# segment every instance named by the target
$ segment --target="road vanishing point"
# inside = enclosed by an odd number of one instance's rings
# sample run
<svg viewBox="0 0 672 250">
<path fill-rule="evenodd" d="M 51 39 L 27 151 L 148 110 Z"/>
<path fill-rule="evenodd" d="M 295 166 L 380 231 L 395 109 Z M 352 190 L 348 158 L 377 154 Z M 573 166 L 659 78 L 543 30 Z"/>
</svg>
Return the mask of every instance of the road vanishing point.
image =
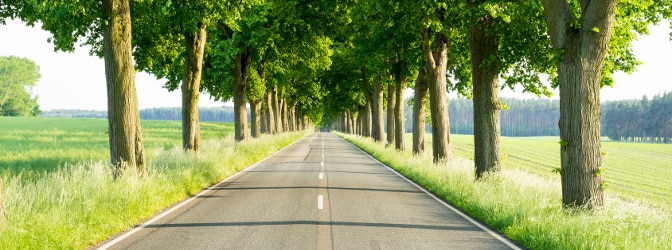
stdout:
<svg viewBox="0 0 672 250">
<path fill-rule="evenodd" d="M 282 150 L 190 198 L 129 231 L 111 238 L 101 244 L 97 249 L 521 249 L 519 245 L 502 235 L 472 219 L 400 175 L 338 136 L 330 133 L 315 133 L 301 139 Z"/>
</svg>

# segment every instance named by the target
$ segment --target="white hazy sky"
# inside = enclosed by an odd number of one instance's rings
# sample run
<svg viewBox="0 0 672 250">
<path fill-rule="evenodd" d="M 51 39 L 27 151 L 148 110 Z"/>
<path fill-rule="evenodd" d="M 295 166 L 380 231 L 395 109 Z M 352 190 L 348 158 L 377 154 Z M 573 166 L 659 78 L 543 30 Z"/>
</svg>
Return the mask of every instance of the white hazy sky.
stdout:
<svg viewBox="0 0 672 250">
<path fill-rule="evenodd" d="M 6 20 L 7 24 L 0 27 L 0 56 L 12 55 L 31 59 L 39 65 L 42 77 L 33 90 L 33 94 L 39 96 L 39 103 L 42 110 L 63 109 L 83 109 L 106 110 L 106 92 L 104 72 L 104 63 L 102 59 L 88 55 L 88 48 L 77 48 L 75 53 L 54 52 L 52 44 L 46 42 L 51 34 L 36 27 L 28 27 L 20 21 Z M 638 99 L 645 95 L 651 97 L 658 94 L 672 91 L 672 79 L 669 75 L 670 66 L 669 61 L 672 56 L 672 43 L 669 39 L 670 28 L 667 22 L 650 28 L 651 35 L 642 37 L 634 43 L 636 56 L 643 63 L 636 72 L 630 75 L 619 73 L 614 76 L 615 80 L 614 88 L 604 87 L 601 92 L 601 100 Z M 169 92 L 162 87 L 165 82 L 145 73 L 137 73 L 136 82 L 140 108 L 163 107 L 181 107 L 180 91 Z M 199 104 L 202 107 L 213 107 L 225 105 L 223 103 L 210 100 L 210 96 L 202 93 Z M 533 95 L 517 93 L 506 90 L 499 95 L 505 97 L 537 98 Z"/>
</svg>

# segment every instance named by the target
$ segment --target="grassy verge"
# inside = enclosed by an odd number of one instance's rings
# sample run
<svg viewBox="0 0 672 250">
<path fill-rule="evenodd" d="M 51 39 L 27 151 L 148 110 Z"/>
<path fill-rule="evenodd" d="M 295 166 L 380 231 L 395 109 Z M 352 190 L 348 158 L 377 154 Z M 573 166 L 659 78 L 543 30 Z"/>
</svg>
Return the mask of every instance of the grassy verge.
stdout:
<svg viewBox="0 0 672 250">
<path fill-rule="evenodd" d="M 473 161 L 458 157 L 446 165 L 434 165 L 431 160 L 431 156 L 414 156 L 409 152 L 399 152 L 374 142 L 370 139 L 349 135 L 341 135 L 349 141 L 443 199 L 483 222 L 502 232 L 515 241 L 531 249 L 668 249 L 672 244 L 672 210 L 642 202 L 623 200 L 613 196 L 608 196 L 604 210 L 592 213 L 572 213 L 562 209 L 561 202 L 561 192 L 559 180 L 538 175 L 515 169 L 504 169 L 500 174 L 488 177 L 482 181 L 475 181 Z"/>
<path fill-rule="evenodd" d="M 2 175 L 4 207 L 7 218 L 5 223 L 0 224 L 0 249 L 81 249 L 96 243 L 115 233 L 128 229 L 134 224 L 151 216 L 158 211 L 181 200 L 261 159 L 304 136 L 305 132 L 272 136 L 268 136 L 242 143 L 234 143 L 232 138 L 217 140 L 212 139 L 205 141 L 199 154 L 185 154 L 179 145 L 169 148 L 161 142 L 149 151 L 148 175 L 140 178 L 131 172 L 124 174 L 122 178 L 115 181 L 111 180 L 110 170 L 105 161 L 79 161 L 75 163 L 64 162 L 52 169 L 41 171 L 28 171 L 30 178 L 25 178 L 22 172 L 12 175 Z"/>
</svg>

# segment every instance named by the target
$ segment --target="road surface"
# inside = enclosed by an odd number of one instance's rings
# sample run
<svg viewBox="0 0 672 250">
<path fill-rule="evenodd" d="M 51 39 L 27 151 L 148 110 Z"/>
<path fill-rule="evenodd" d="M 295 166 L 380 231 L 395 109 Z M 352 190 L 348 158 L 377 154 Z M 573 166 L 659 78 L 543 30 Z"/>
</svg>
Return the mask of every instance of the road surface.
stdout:
<svg viewBox="0 0 672 250">
<path fill-rule="evenodd" d="M 338 136 L 328 133 L 316 133 L 302 139 L 234 176 L 225 180 L 185 202 L 179 204 L 144 224 L 138 226 L 131 231 L 104 242 L 100 249 L 454 249 L 510 249 L 519 247 L 507 239 L 470 220 L 389 169 Z"/>
</svg>

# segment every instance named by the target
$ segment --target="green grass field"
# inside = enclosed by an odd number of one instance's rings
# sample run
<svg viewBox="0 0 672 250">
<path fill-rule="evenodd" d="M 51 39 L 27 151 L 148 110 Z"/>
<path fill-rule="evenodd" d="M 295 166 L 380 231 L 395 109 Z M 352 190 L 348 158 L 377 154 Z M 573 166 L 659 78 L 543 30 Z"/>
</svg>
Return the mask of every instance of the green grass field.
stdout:
<svg viewBox="0 0 672 250">
<path fill-rule="evenodd" d="M 307 131 L 252 139 L 247 142 L 237 143 L 232 140 L 233 125 L 229 123 L 201 123 L 202 149 L 198 154 L 185 153 L 181 146 L 181 123 L 166 121 L 142 121 L 142 129 L 147 161 L 148 176 L 138 176 L 130 169 L 117 180 L 112 180 L 106 131 L 108 122 L 103 119 L 23 118 L 10 118 L 0 117 L 0 178 L 2 185 L 0 196 L 6 217 L 0 213 L 0 249 L 82 249 L 91 246 L 113 234 L 126 230 L 159 211 L 198 192 L 202 189 L 258 161 L 306 135 Z"/>
<path fill-rule="evenodd" d="M 672 144 L 651 144 L 603 141 L 601 150 L 605 153 L 603 178 L 607 183 L 607 192 L 623 198 L 643 200 L 667 207 L 672 205 L 672 159 Z M 502 137 L 500 142 L 505 155 L 503 163 L 505 168 L 520 169 L 546 177 L 560 179 L 559 173 L 554 173 L 553 169 L 560 167 L 560 147 L 558 137 Z M 453 151 L 456 156 L 473 159 L 473 135 L 451 135 L 451 143 Z"/>
<path fill-rule="evenodd" d="M 66 163 L 73 164 L 81 163 L 85 161 L 91 162 L 109 160 L 109 154 L 107 128 L 107 119 L 55 118 L 24 118 L 0 117 L 0 160 L 0 176 L 13 176 L 23 172 L 23 176 L 27 178 L 39 173 L 57 170 L 56 166 Z M 142 121 L 142 131 L 146 154 L 151 162 L 152 152 L 158 149 L 169 149 L 181 144 L 181 121 Z M 221 123 L 201 123 L 201 131 L 202 141 L 213 139 L 222 139 L 232 134 L 233 128 L 231 124 Z"/>
<path fill-rule="evenodd" d="M 409 151 L 399 152 L 367 138 L 350 135 L 341 135 L 379 160 L 475 218 L 502 232 L 528 249 L 669 249 L 672 243 L 672 211 L 668 205 L 656 204 L 638 199 L 622 198 L 621 193 L 608 191 L 605 197 L 605 207 L 597 211 L 589 212 L 563 209 L 561 202 L 561 189 L 559 175 L 552 173 L 558 149 L 557 141 L 552 138 L 502 138 L 502 145 L 508 152 L 506 164 L 500 173 L 475 181 L 473 157 L 473 140 L 471 136 L 455 135 L 451 136 L 454 159 L 445 165 L 433 165 L 430 153 L 418 156 L 414 155 Z M 617 144 L 604 147 L 634 157 L 642 152 L 626 148 L 632 145 Z M 608 167 L 613 172 L 628 170 L 629 164 L 618 166 L 618 158 L 612 152 L 606 156 L 617 161 Z M 657 152 L 665 152 L 664 145 L 649 145 Z M 613 176 L 611 190 L 620 184 Z M 637 189 L 640 185 L 636 184 L 623 190 Z M 648 189 L 649 183 L 643 183 L 642 191 Z M 641 157 L 646 157 L 656 153 L 645 153 Z M 636 173 L 650 170 L 629 170 Z M 651 159 L 641 159 L 650 164 Z M 637 195 L 633 191 L 628 197 Z"/>
</svg>

